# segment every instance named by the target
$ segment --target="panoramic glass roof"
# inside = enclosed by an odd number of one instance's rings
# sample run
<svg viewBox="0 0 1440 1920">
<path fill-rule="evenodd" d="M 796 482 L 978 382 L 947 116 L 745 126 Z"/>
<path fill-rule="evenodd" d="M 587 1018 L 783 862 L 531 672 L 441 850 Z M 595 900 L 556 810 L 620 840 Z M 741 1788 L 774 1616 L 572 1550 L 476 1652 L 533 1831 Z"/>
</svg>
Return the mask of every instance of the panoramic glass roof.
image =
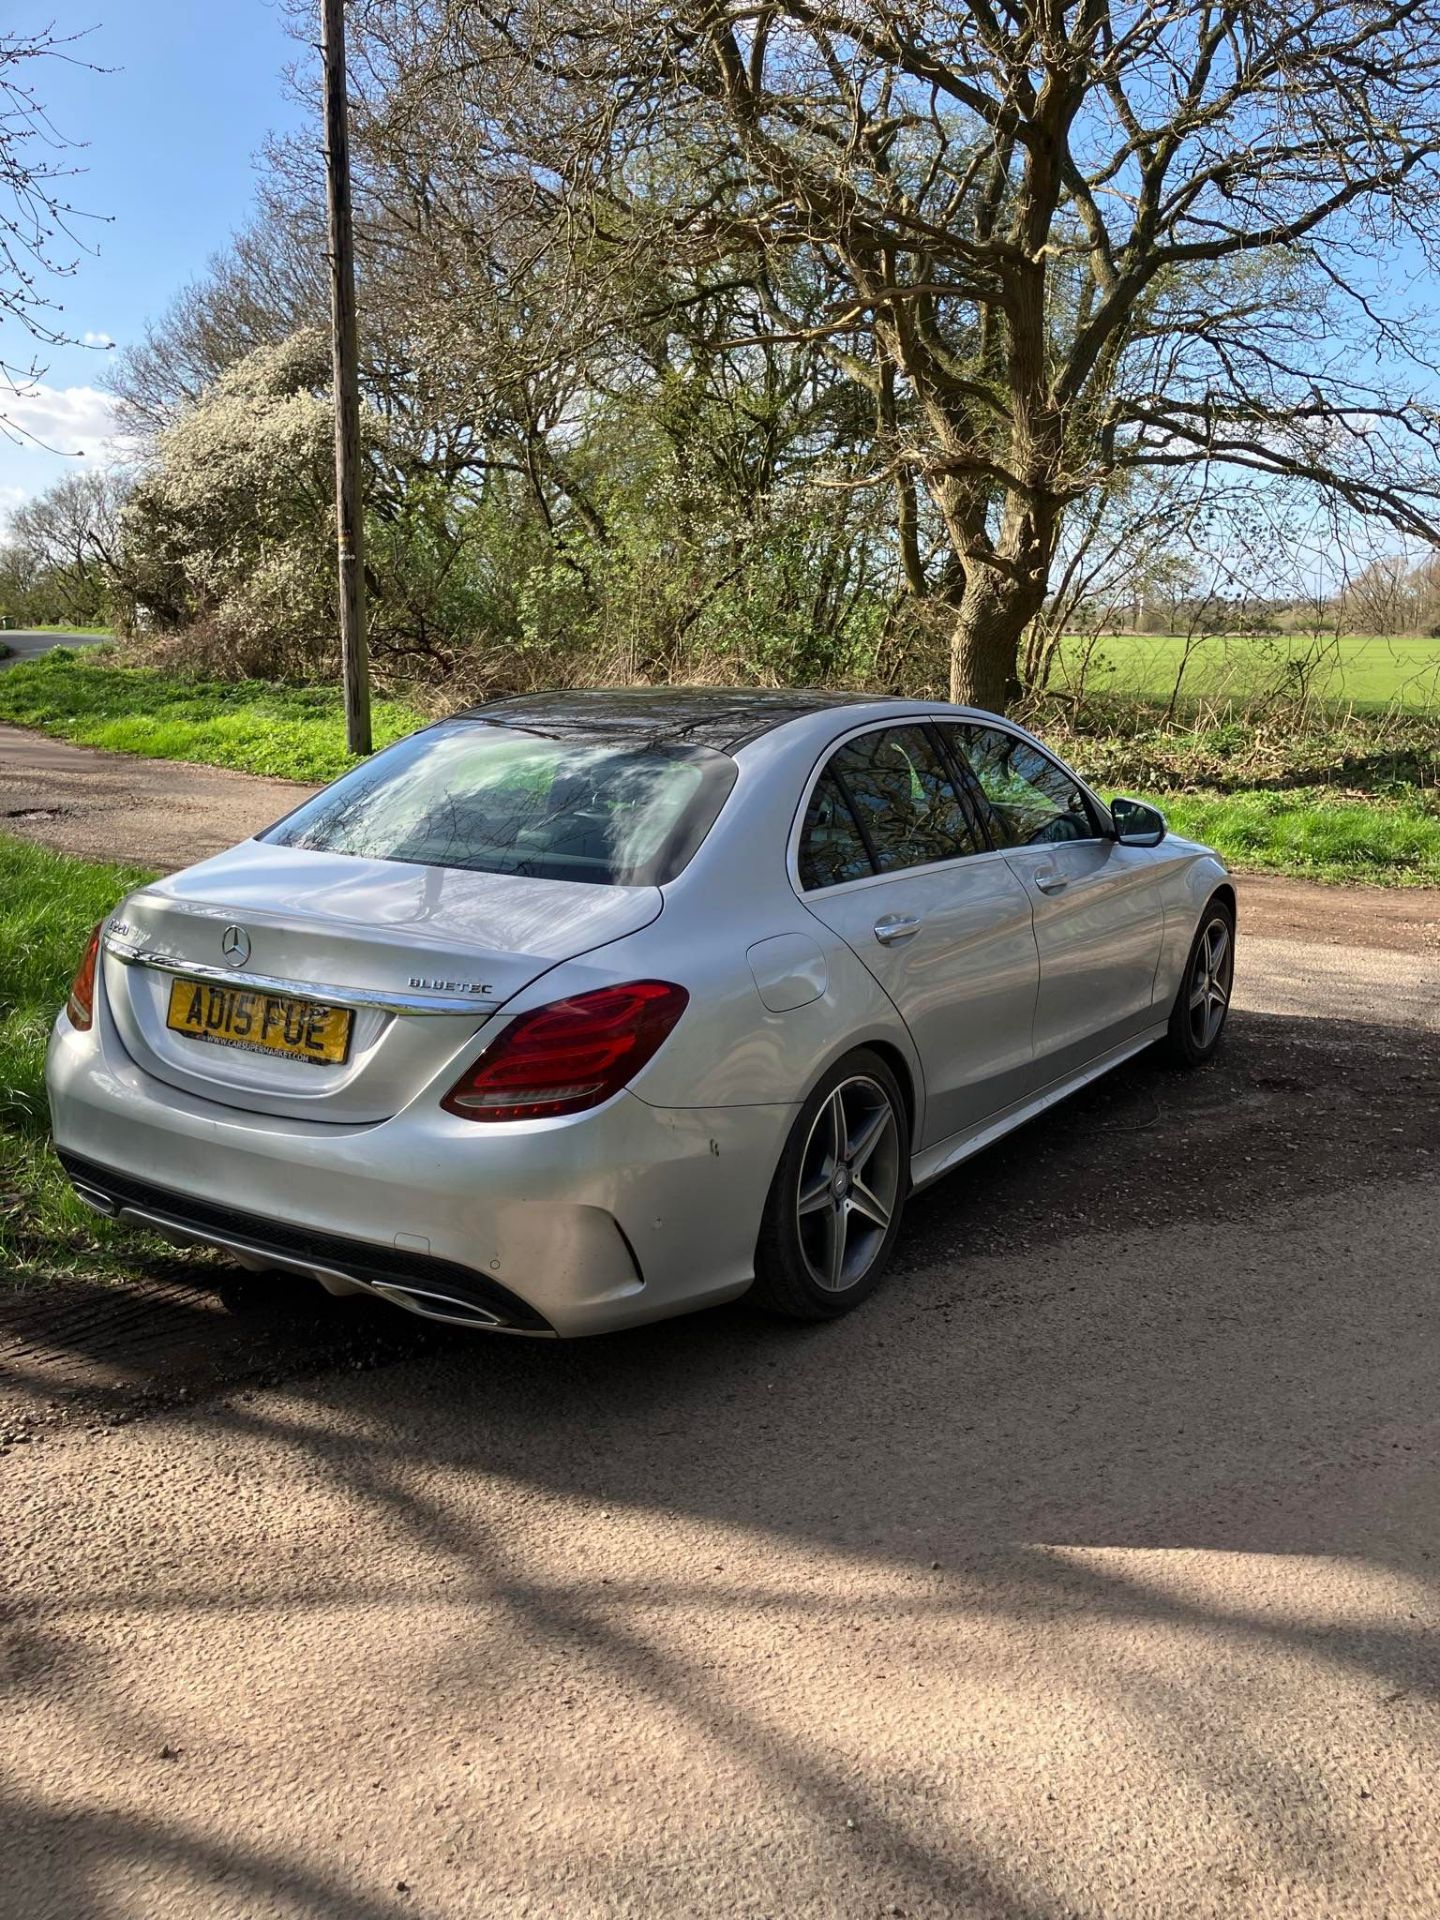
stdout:
<svg viewBox="0 0 1440 1920">
<path fill-rule="evenodd" d="M 577 689 L 503 697 L 455 717 L 549 735 L 576 734 L 692 743 L 728 752 L 760 734 L 787 721 L 822 709 L 868 704 L 881 696 L 803 689 L 657 688 Z"/>
</svg>

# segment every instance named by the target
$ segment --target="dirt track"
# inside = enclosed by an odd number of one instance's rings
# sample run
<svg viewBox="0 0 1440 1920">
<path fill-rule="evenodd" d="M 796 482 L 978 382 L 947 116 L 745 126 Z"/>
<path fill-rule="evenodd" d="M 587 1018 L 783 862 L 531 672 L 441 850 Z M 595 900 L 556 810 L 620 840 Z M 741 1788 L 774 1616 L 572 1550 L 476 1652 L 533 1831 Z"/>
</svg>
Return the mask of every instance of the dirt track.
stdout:
<svg viewBox="0 0 1440 1920">
<path fill-rule="evenodd" d="M 84 858 L 174 869 L 219 852 L 286 814 L 316 789 L 288 781 L 263 779 L 226 770 L 103 752 L 50 739 L 25 729 L 0 725 L 0 829 Z"/>
<path fill-rule="evenodd" d="M 916 1201 L 887 1292 L 841 1325 L 797 1334 L 734 1309 L 588 1345 L 487 1344 L 291 1286 L 183 1268 L 135 1295 L 0 1295 L 4 1576 L 3 1900 L 27 1920 L 48 1916 L 745 1915 L 1426 1916 L 1440 1912 L 1440 1421 L 1434 1388 L 1440 1355 L 1440 964 L 1434 899 L 1275 886 L 1244 887 L 1238 1005 L 1221 1060 L 1189 1079 L 1137 1061 Z"/>
</svg>

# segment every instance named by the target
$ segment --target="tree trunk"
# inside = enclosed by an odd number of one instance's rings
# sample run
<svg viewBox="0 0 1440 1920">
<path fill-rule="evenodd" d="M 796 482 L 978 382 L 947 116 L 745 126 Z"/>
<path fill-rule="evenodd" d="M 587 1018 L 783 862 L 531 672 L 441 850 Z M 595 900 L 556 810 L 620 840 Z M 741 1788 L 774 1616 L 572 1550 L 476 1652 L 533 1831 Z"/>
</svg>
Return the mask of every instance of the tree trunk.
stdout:
<svg viewBox="0 0 1440 1920">
<path fill-rule="evenodd" d="M 951 638 L 950 700 L 1002 714 L 1017 700 L 1022 690 L 1018 675 L 1018 652 L 1025 628 L 1043 604 L 1043 583 L 1037 588 L 1005 578 L 989 567 L 972 567 L 959 606 Z"/>
</svg>

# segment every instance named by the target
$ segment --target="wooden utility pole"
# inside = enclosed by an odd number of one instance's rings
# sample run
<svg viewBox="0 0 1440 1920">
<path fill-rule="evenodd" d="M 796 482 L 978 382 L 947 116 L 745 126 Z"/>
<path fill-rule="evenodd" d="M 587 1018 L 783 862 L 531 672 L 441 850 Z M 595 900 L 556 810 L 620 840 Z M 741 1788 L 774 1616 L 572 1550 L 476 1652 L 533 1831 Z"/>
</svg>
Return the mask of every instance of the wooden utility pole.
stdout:
<svg viewBox="0 0 1440 1920">
<path fill-rule="evenodd" d="M 351 753 L 370 754 L 372 742 L 364 574 L 364 538 L 359 420 L 358 355 L 347 103 L 344 0 L 321 0 L 327 195 L 331 276 L 337 541 L 340 630 L 347 740 Z"/>
</svg>

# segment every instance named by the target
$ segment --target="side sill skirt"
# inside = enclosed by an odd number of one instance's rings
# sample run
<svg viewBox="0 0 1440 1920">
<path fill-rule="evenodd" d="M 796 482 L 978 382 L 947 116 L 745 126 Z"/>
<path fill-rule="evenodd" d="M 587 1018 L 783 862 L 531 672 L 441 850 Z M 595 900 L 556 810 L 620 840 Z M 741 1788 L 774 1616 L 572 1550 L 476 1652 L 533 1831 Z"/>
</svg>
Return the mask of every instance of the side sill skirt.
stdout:
<svg viewBox="0 0 1440 1920">
<path fill-rule="evenodd" d="M 1167 1031 L 1168 1021 L 1162 1021 L 1119 1044 L 1081 1069 L 1011 1106 L 970 1132 L 951 1136 L 911 1158 L 911 1191 L 927 1186 L 967 1159 L 1159 1041 Z"/>
</svg>

